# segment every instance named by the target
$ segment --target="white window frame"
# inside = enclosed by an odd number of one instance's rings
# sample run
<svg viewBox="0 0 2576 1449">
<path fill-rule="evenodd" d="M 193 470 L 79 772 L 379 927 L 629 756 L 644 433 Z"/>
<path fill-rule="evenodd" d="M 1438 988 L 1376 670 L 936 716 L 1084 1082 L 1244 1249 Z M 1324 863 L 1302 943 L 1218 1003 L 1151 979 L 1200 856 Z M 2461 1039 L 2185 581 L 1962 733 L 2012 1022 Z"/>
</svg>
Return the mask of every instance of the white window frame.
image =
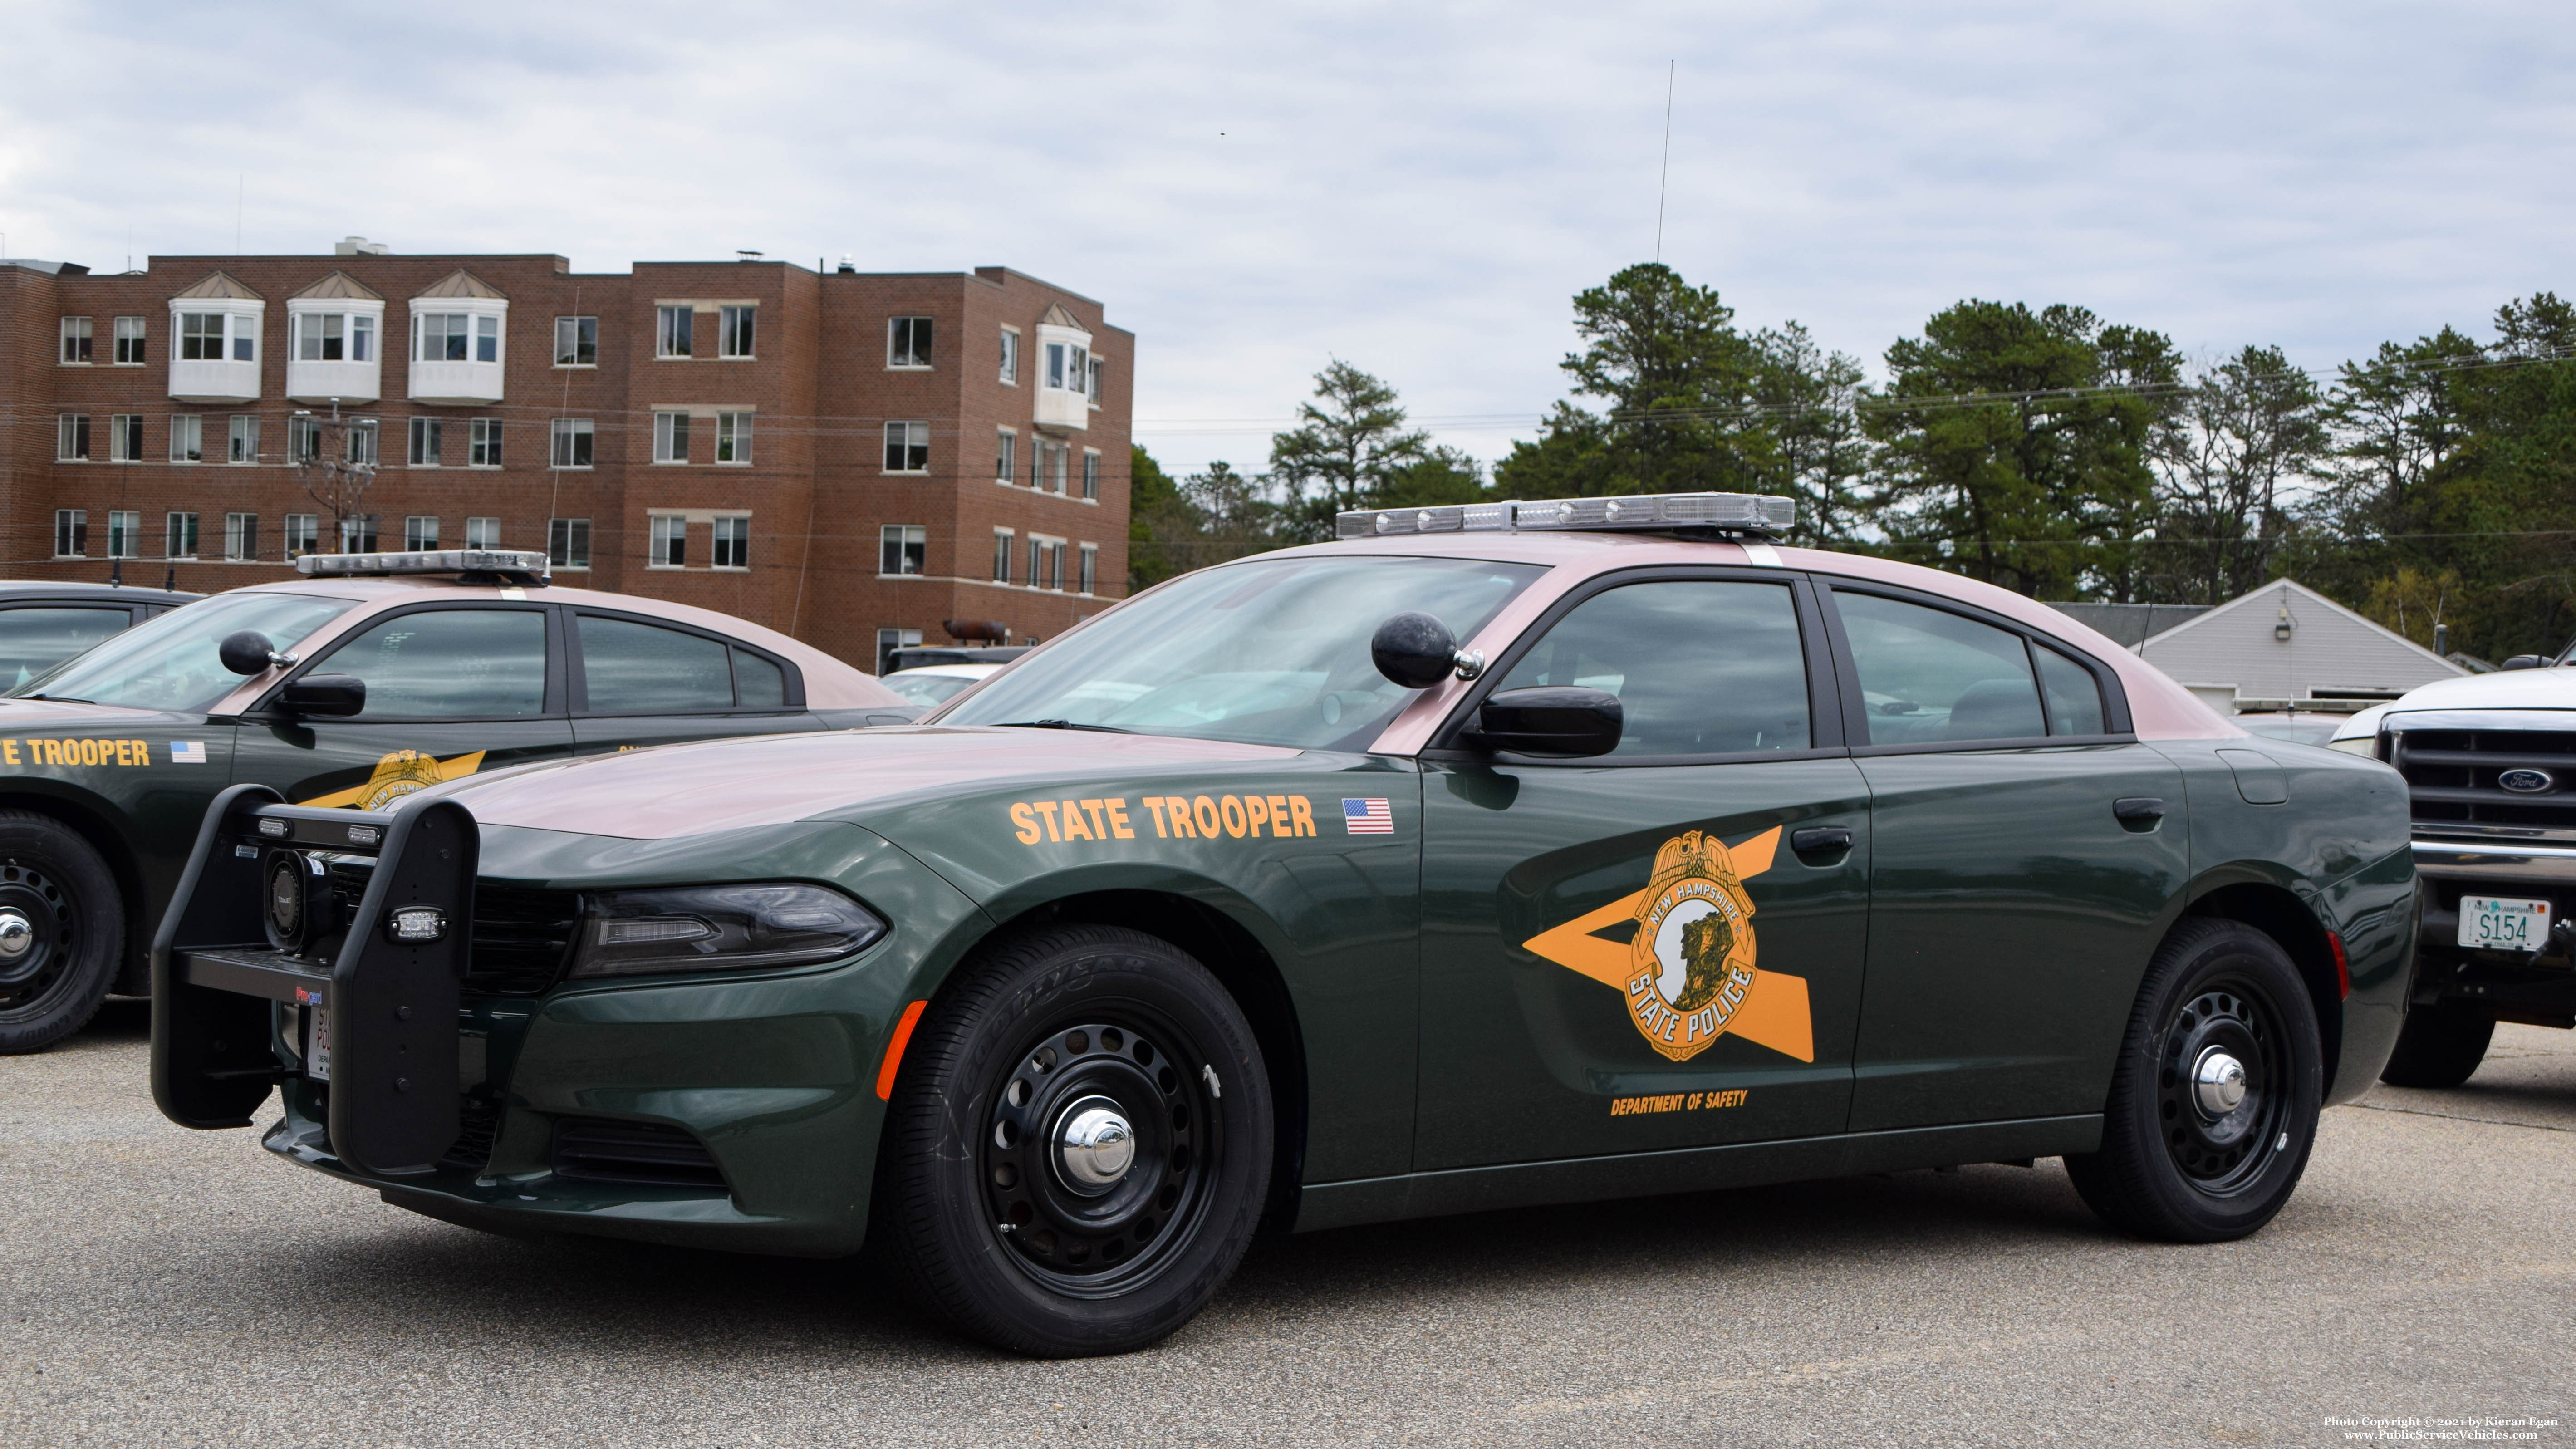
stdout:
<svg viewBox="0 0 2576 1449">
<path fill-rule="evenodd" d="M 1022 338 L 1018 328 L 1005 325 L 1000 327 L 1000 359 L 998 379 L 1002 385 L 1017 386 Z"/>
<path fill-rule="evenodd" d="M 292 415 L 289 419 L 286 461 L 290 464 L 318 459 L 321 432 L 319 420 L 308 415 Z"/>
<path fill-rule="evenodd" d="M 496 516 L 469 516 L 465 523 L 464 546 L 469 549 L 496 549 L 500 547 L 501 531 L 501 519 Z"/>
<path fill-rule="evenodd" d="M 1098 450 L 1086 448 L 1082 452 L 1082 461 L 1080 497 L 1082 501 L 1094 503 L 1098 502 L 1101 467 L 1101 455 Z"/>
<path fill-rule="evenodd" d="M 84 509 L 56 509 L 55 514 L 54 558 L 86 558 L 88 510 Z"/>
<path fill-rule="evenodd" d="M 878 572 L 880 577 L 927 577 L 927 526 L 919 524 L 881 524 Z M 885 567 L 890 557 L 896 565 L 892 570 Z"/>
<path fill-rule="evenodd" d="M 352 464 L 378 465 L 381 461 L 380 450 L 380 421 L 371 419 L 354 422 L 348 427 L 346 461 Z"/>
<path fill-rule="evenodd" d="M 993 583 L 1007 587 L 1011 581 L 1012 557 L 1016 532 L 1009 528 L 997 527 L 993 529 L 995 545 Z"/>
<path fill-rule="evenodd" d="M 377 362 L 375 346 L 376 317 L 364 312 L 315 312 L 290 313 L 290 360 L 306 362 Z M 343 348 L 341 357 L 329 357 L 321 355 L 335 341 Z"/>
<path fill-rule="evenodd" d="M 94 364 L 95 329 L 93 317 L 65 315 L 60 318 L 58 363 L 67 366 L 89 366 Z"/>
<path fill-rule="evenodd" d="M 261 419 L 256 415 L 235 414 L 228 417 L 226 464 L 240 466 L 255 466 L 259 461 Z"/>
<path fill-rule="evenodd" d="M 143 448 L 144 414 L 111 414 L 109 426 L 109 462 L 131 464 L 145 461 Z"/>
<path fill-rule="evenodd" d="M 258 555 L 258 514 L 254 512 L 228 512 L 225 516 L 225 562 L 256 562 Z"/>
<path fill-rule="evenodd" d="M 109 511 L 108 559 L 139 559 L 140 510 L 117 509 Z"/>
<path fill-rule="evenodd" d="M 888 370 L 935 371 L 936 318 L 922 313 L 888 317 L 886 364 Z"/>
<path fill-rule="evenodd" d="M 686 564 L 688 521 L 685 513 L 657 512 L 648 515 L 648 545 L 647 568 L 657 570 L 685 570 Z"/>
<path fill-rule="evenodd" d="M 683 466 L 690 462 L 690 416 L 686 410 L 658 409 L 654 412 L 654 449 L 653 462 L 658 465 Z"/>
<path fill-rule="evenodd" d="M 195 465 L 204 462 L 203 431 L 203 416 L 195 414 L 176 414 L 169 417 L 168 461 L 174 464 Z"/>
<path fill-rule="evenodd" d="M 1105 361 L 1096 353 L 1092 353 L 1088 360 L 1086 389 L 1088 406 L 1097 411 L 1102 405 L 1103 379 Z"/>
<path fill-rule="evenodd" d="M 923 475 L 931 471 L 929 460 L 929 425 L 926 421 L 911 420 L 907 421 L 889 421 L 884 424 L 885 456 L 881 458 L 882 472 L 886 474 Z M 905 466 L 893 466 L 899 452 Z M 916 452 L 920 460 L 918 466 L 910 466 Z"/>
<path fill-rule="evenodd" d="M 291 512 L 283 516 L 281 532 L 281 545 L 284 557 L 289 560 L 319 551 L 319 514 Z"/>
<path fill-rule="evenodd" d="M 381 552 L 381 515 L 368 513 L 343 517 L 339 523 L 340 552 Z"/>
<path fill-rule="evenodd" d="M 469 420 L 467 466 L 479 468 L 498 468 L 502 466 L 503 420 L 498 418 L 477 418 Z"/>
<path fill-rule="evenodd" d="M 657 306 L 656 335 L 656 360 L 692 360 L 694 356 L 694 306 L 689 304 Z"/>
<path fill-rule="evenodd" d="M 750 466 L 754 460 L 754 430 L 755 414 L 747 410 L 720 410 L 716 416 L 715 462 L 721 466 Z"/>
<path fill-rule="evenodd" d="M 434 468 L 443 466 L 443 419 L 416 415 L 408 421 L 407 466 L 417 468 Z"/>
<path fill-rule="evenodd" d="M 114 343 L 113 366 L 144 366 L 148 360 L 148 317 L 143 315 L 119 315 L 114 320 Z"/>
<path fill-rule="evenodd" d="M 598 319 L 596 315 L 562 315 L 555 318 L 555 339 L 554 366 L 560 368 L 597 369 Z M 579 360 L 585 341 L 581 334 L 586 322 L 589 334 L 586 343 L 591 355 L 588 361 Z M 567 347 L 567 333 L 571 344 Z"/>
<path fill-rule="evenodd" d="M 1094 544 L 1083 544 L 1078 547 L 1078 575 L 1076 593 L 1086 597 L 1094 595 L 1097 581 L 1098 546 Z"/>
<path fill-rule="evenodd" d="M 165 513 L 165 558 L 178 561 L 195 561 L 199 556 L 199 514 L 190 510 L 172 510 Z"/>
<path fill-rule="evenodd" d="M 55 462 L 92 462 L 94 445 L 90 414 L 66 412 L 58 414 L 57 450 Z"/>
<path fill-rule="evenodd" d="M 451 363 L 476 361 L 476 313 L 468 311 L 420 311 L 413 315 L 413 341 L 411 360 L 416 363 Z M 460 343 L 463 355 L 449 356 L 446 348 Z M 439 339 L 439 350 L 435 356 L 430 353 L 432 337 Z M 496 323 L 498 319 L 486 317 L 488 321 Z"/>
<path fill-rule="evenodd" d="M 547 534 L 547 553 L 551 567 L 569 570 L 588 570 L 591 565 L 592 522 L 589 518 L 549 518 Z"/>
<path fill-rule="evenodd" d="M 755 360 L 758 340 L 757 304 L 729 304 L 719 307 L 719 358 L 727 360 Z"/>
<path fill-rule="evenodd" d="M 879 674 L 885 673 L 891 661 L 891 654 L 895 649 L 919 646 L 922 642 L 922 630 L 894 627 L 882 627 L 877 630 L 877 653 L 875 661 Z"/>
<path fill-rule="evenodd" d="M 746 572 L 750 569 L 751 513 L 719 513 L 713 518 L 710 558 L 710 568 L 715 570 Z"/>
<path fill-rule="evenodd" d="M 1015 429 L 1004 427 L 997 430 L 997 468 L 996 481 L 1005 487 L 1015 483 L 1018 455 L 1017 447 L 1018 437 Z"/>
<path fill-rule="evenodd" d="M 178 354 L 173 360 L 185 362 L 206 362 L 219 361 L 258 362 L 258 317 L 243 313 L 228 311 L 183 311 L 178 314 Z M 193 340 L 201 354 L 189 357 L 186 349 Z M 202 355 L 210 341 L 214 349 L 214 356 Z M 188 328 L 192 321 L 197 324 L 193 335 Z M 204 324 L 211 321 L 216 324 L 211 331 Z"/>
<path fill-rule="evenodd" d="M 405 518 L 404 551 L 434 551 L 439 547 L 440 531 L 440 518 L 434 515 L 410 515 Z"/>
<path fill-rule="evenodd" d="M 595 424 L 591 418 L 554 418 L 550 425 L 549 468 L 558 470 L 571 469 L 587 470 L 595 467 Z"/>
</svg>

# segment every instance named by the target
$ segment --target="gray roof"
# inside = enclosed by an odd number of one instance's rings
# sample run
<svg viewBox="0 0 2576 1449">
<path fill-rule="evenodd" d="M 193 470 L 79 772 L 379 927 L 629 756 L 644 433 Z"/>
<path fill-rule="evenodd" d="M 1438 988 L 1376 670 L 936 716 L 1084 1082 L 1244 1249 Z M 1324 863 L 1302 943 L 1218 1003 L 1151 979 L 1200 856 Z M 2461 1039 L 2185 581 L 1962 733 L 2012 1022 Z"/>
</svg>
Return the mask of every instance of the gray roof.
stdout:
<svg viewBox="0 0 2576 1449">
<path fill-rule="evenodd" d="M 2209 606 L 2163 604 L 2050 602 L 2049 606 L 2133 650 L 2150 637 L 2209 612 Z"/>
<path fill-rule="evenodd" d="M 292 294 L 295 299 L 323 299 L 382 300 L 380 294 L 349 277 L 345 272 L 335 270 L 314 283 Z"/>
<path fill-rule="evenodd" d="M 173 300 L 192 299 L 218 299 L 263 300 L 260 295 L 223 271 L 217 270 L 196 284 L 176 294 Z"/>
</svg>

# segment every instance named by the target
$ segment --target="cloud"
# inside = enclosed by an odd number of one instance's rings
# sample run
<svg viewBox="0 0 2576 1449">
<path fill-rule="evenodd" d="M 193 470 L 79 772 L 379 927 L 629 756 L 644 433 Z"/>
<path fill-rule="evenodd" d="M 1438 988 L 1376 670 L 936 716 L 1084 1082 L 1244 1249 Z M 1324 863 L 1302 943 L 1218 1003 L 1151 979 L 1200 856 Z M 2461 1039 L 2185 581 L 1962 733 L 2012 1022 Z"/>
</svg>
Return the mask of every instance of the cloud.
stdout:
<svg viewBox="0 0 2576 1449">
<path fill-rule="evenodd" d="M 1868 358 L 1961 296 L 2077 302 L 2206 354 L 2263 341 L 2319 368 L 2450 322 L 2477 328 L 2501 300 L 2564 282 L 2576 109 L 2564 85 L 2576 33 L 2542 4 L 2379 6 L 1448 5 L 446 6 L 440 8 L 10 4 L 0 14 L 25 65 L 0 100 L 0 220 L 12 252 L 120 266 L 125 255 L 227 253 L 238 217 L 244 249 L 317 252 L 355 232 L 413 251 L 563 252 L 583 271 L 756 248 L 790 259 L 854 257 L 863 269 L 952 270 L 1000 262 L 1098 297 L 1139 339 L 1139 430 L 1171 463 L 1256 462 L 1317 368 L 1339 355 L 1390 378 L 1447 439 L 1487 456 L 1560 394 L 1571 292 L 1653 252 L 1666 60 L 1677 63 L 1664 259 L 1723 291 L 1749 325 L 1801 319 L 1828 345 Z"/>
</svg>

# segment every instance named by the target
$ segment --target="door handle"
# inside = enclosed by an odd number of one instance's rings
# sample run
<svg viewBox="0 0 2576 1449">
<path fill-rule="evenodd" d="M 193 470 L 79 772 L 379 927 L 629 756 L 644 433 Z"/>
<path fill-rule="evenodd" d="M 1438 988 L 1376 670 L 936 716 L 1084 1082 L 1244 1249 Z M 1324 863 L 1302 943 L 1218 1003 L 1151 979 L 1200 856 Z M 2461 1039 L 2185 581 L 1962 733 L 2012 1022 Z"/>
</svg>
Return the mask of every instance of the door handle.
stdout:
<svg viewBox="0 0 2576 1449">
<path fill-rule="evenodd" d="M 1851 829 L 1843 827 L 1814 827 L 1794 831 L 1789 838 L 1794 853 L 1802 854 L 1847 851 L 1853 847 L 1856 837 Z"/>
<path fill-rule="evenodd" d="M 2158 797 L 2128 797 L 2115 800 L 2113 807 L 2115 817 L 2126 827 L 2136 830 L 2150 829 L 2166 815 L 2165 801 Z"/>
</svg>

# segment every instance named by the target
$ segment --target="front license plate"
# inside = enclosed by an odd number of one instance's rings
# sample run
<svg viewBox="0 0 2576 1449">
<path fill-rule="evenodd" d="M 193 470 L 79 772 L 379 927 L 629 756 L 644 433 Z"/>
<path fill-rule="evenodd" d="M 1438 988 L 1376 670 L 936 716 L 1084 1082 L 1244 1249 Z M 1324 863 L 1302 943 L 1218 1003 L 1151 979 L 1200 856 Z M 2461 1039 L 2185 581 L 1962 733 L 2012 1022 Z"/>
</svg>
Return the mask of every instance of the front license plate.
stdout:
<svg viewBox="0 0 2576 1449">
<path fill-rule="evenodd" d="M 2537 953 L 2546 942 L 2550 927 L 2551 902 L 2544 900 L 2463 896 L 2459 906 L 2458 944 L 2463 947 Z"/>
<path fill-rule="evenodd" d="M 317 1003 L 306 1008 L 304 1013 L 310 1025 L 305 1054 L 306 1074 L 310 1080 L 325 1082 L 330 1080 L 330 1053 L 329 1020 L 327 1011 L 321 1004 Z"/>
</svg>

